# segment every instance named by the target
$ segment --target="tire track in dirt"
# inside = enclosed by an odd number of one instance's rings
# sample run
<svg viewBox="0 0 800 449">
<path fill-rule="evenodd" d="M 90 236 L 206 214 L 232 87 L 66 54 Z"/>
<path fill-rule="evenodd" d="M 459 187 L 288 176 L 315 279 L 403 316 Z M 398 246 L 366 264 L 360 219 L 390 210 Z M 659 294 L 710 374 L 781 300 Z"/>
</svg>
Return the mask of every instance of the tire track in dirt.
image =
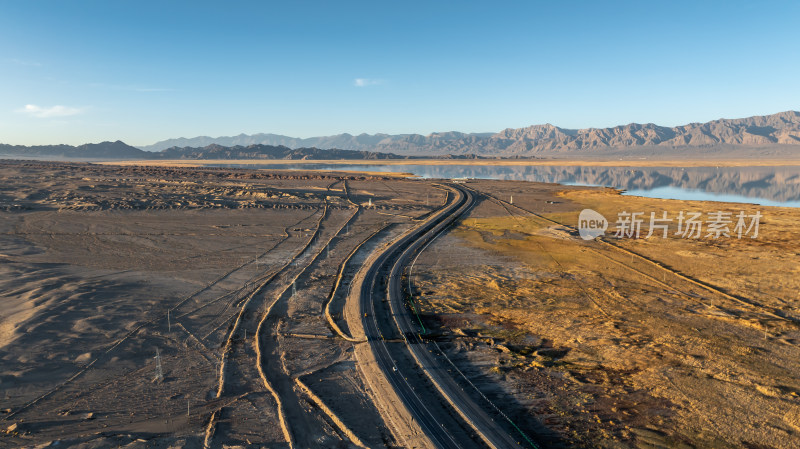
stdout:
<svg viewBox="0 0 800 449">
<path fill-rule="evenodd" d="M 251 293 L 242 304 L 236 319 L 229 332 L 223 347 L 221 363 L 219 367 L 218 384 L 215 398 L 221 398 L 225 390 L 226 374 L 226 370 L 229 356 L 232 351 L 234 337 L 237 333 L 243 317 L 247 311 L 252 299 L 260 293 L 275 279 L 289 267 L 309 249 L 318 236 L 320 228 L 329 211 L 327 200 L 325 201 L 321 216 L 317 222 L 314 231 L 305 244 L 286 262 L 273 275 L 269 277 L 260 284 L 258 288 Z M 210 448 L 215 432 L 218 419 L 223 408 L 214 411 L 209 418 L 205 433 L 204 442 L 204 448 Z M 258 352 L 258 344 L 256 348 Z M 278 406 L 280 409 L 280 402 Z"/>
<path fill-rule="evenodd" d="M 296 261 L 306 253 L 319 239 L 323 223 L 327 217 L 330 209 L 327 198 L 324 202 L 323 213 L 318 220 L 315 226 L 314 231 L 301 249 L 264 282 L 242 303 L 238 317 L 243 316 L 251 299 L 263 292 L 266 287 L 275 279 L 287 272 L 289 268 L 295 265 Z M 279 419 L 285 439 L 291 444 L 291 434 L 287 433 L 287 427 L 281 412 L 283 405 L 270 384 L 266 380 L 261 372 L 261 361 L 262 353 L 260 345 L 259 331 L 262 327 L 263 319 L 258 322 L 258 327 L 253 338 L 256 355 L 256 363 L 262 382 L 275 400 L 278 410 Z M 216 424 L 223 409 L 221 408 L 213 412 L 206 428 L 204 447 L 210 447 L 216 430 Z M 235 335 L 241 321 L 237 318 L 226 340 L 224 354 L 230 354 Z M 218 388 L 216 393 L 219 397 L 224 394 L 225 372 L 221 363 Z M 342 182 L 346 196 L 346 180 L 338 180 L 333 182 L 326 187 L 329 192 L 335 184 Z M 265 317 L 274 303 L 268 305 L 264 297 Z M 347 225 L 359 213 L 357 209 L 346 223 Z M 286 285 L 282 294 L 288 290 L 294 280 Z M 319 250 L 309 264 L 318 256 L 322 249 Z M 324 249 L 330 241 L 321 247 Z"/>
<path fill-rule="evenodd" d="M 357 339 L 345 333 L 336 322 L 331 313 L 331 305 L 337 293 L 340 286 L 348 264 L 350 260 L 363 246 L 377 235 L 392 225 L 387 224 L 374 232 L 358 244 L 346 257 L 339 266 L 337 274 L 331 291 L 324 304 L 324 315 L 329 325 L 333 331 L 343 339 L 355 343 L 365 341 Z"/>
<path fill-rule="evenodd" d="M 278 293 L 263 315 L 255 334 L 258 372 L 265 387 L 269 390 L 277 404 L 280 424 L 286 440 L 292 448 L 297 447 L 312 447 L 316 445 L 305 430 L 311 426 L 307 419 L 305 410 L 302 406 L 294 389 L 295 384 L 286 370 L 285 366 L 282 361 L 279 368 L 274 364 L 265 364 L 265 354 L 270 353 L 274 354 L 279 346 L 276 339 L 280 316 L 286 311 L 281 310 L 276 313 L 276 307 L 286 307 L 289 297 L 290 288 L 306 271 L 316 260 L 327 246 L 358 216 L 362 209 L 359 207 L 329 238 L 318 250 L 314 255 L 289 282 L 285 289 Z M 340 420 L 335 415 L 326 417 L 335 423 Z M 305 427 L 304 431 L 293 432 L 292 427 Z M 271 338 L 265 335 L 266 329 L 270 329 Z M 347 434 L 346 428 L 339 428 L 343 433 Z M 288 421 L 287 416 L 291 416 L 291 427 Z M 298 435 L 301 441 L 298 443 Z"/>
<path fill-rule="evenodd" d="M 235 272 L 253 262 L 249 261 L 245 263 L 235 267 L 201 288 L 182 299 L 176 304 L 166 309 L 155 314 L 153 318 L 139 324 L 116 341 L 104 351 L 102 352 L 89 363 L 65 380 L 39 396 L 38 396 L 3 418 L 4 420 L 8 420 L 21 413 L 45 399 L 51 396 L 76 380 L 93 368 L 99 361 L 106 357 L 122 344 L 146 327 L 165 319 L 167 313 L 171 312 L 202 293 L 212 288 Z M 284 228 L 284 236 L 281 242 L 285 241 L 289 236 Z M 309 218 L 312 214 L 297 223 L 299 223 Z"/>
</svg>

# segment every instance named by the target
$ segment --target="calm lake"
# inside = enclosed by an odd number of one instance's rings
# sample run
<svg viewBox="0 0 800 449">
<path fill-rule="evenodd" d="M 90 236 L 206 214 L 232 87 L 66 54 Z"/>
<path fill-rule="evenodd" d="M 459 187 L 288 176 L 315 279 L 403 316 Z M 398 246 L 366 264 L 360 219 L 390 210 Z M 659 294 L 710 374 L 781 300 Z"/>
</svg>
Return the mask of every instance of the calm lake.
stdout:
<svg viewBox="0 0 800 449">
<path fill-rule="evenodd" d="M 718 201 L 756 204 L 768 206 L 800 207 L 800 166 L 749 167 L 619 167 L 569 166 L 486 166 L 464 165 L 413 165 L 325 164 L 304 163 L 300 164 L 214 164 L 218 167 L 268 169 L 325 170 L 340 170 L 370 172 L 389 172 L 410 173 L 423 178 L 472 178 L 545 182 L 573 185 L 607 186 L 625 190 L 627 195 L 672 199 Z"/>
</svg>

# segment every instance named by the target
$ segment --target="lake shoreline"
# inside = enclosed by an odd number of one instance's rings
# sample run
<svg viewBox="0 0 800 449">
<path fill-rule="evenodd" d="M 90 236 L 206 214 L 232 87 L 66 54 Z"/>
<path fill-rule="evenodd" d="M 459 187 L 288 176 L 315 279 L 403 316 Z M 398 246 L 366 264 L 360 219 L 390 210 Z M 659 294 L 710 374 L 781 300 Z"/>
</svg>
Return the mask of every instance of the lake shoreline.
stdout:
<svg viewBox="0 0 800 449">
<path fill-rule="evenodd" d="M 231 169 L 271 170 L 288 172 L 341 173 L 364 176 L 371 175 L 398 177 L 417 177 L 425 179 L 488 179 L 551 183 L 566 185 L 610 187 L 624 191 L 626 196 L 638 196 L 654 198 L 756 204 L 767 207 L 800 207 L 800 165 L 771 165 L 769 160 L 759 161 L 764 165 L 746 164 L 739 160 L 727 160 L 724 165 L 702 165 L 697 161 L 658 161 L 658 165 L 648 166 L 642 165 L 643 161 L 628 161 L 628 165 L 615 165 L 613 161 L 605 161 L 602 165 L 596 162 L 551 160 L 523 161 L 504 160 L 500 161 L 380 160 L 363 161 L 261 160 L 236 161 L 230 160 L 205 160 L 201 161 L 156 161 L 155 166 L 176 167 L 192 166 Z M 125 164 L 138 165 L 142 161 L 129 161 Z"/>
<path fill-rule="evenodd" d="M 93 163 L 105 165 L 146 165 L 176 167 L 199 167 L 225 164 L 246 165 L 311 165 L 315 164 L 336 165 L 440 165 L 444 166 L 457 165 L 480 166 L 608 166 L 631 167 L 771 167 L 800 166 L 800 158 L 782 159 L 684 159 L 662 159 L 633 160 L 591 159 L 585 159 L 413 159 L 329 160 L 250 159 L 240 160 L 209 159 L 187 160 L 139 160 L 97 161 Z"/>
</svg>

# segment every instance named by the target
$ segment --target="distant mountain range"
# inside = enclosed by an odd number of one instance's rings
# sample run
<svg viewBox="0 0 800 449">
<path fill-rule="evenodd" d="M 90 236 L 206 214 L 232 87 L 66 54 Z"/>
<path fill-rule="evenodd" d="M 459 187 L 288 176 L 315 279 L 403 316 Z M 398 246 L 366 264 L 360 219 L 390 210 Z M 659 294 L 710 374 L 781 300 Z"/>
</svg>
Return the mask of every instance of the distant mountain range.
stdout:
<svg viewBox="0 0 800 449">
<path fill-rule="evenodd" d="M 363 150 L 323 149 L 307 147 L 293 149 L 282 145 L 277 146 L 261 144 L 226 146 L 213 144 L 202 147 L 173 147 L 157 152 L 151 152 L 141 151 L 141 158 L 168 159 L 220 159 L 224 160 L 241 159 L 254 159 L 275 160 L 279 159 L 300 160 L 365 160 L 404 159 L 417 158 L 417 156 L 408 156 Z M 447 156 L 445 157 L 464 159 L 476 157 L 472 155 Z"/>
<path fill-rule="evenodd" d="M 386 134 L 361 134 L 356 136 L 348 134 L 300 139 L 276 134 L 241 135 L 228 137 L 203 137 L 171 139 L 140 148 L 149 151 L 158 151 L 172 147 L 201 147 L 212 144 L 227 146 L 245 146 L 257 144 L 286 146 L 292 148 L 302 147 L 329 148 L 423 156 L 450 154 L 455 155 L 473 154 L 485 156 L 516 156 L 520 157 L 564 153 L 640 147 L 710 147 L 723 145 L 759 146 L 800 145 L 800 111 L 787 111 L 771 115 L 736 119 L 722 119 L 704 123 L 695 123 L 674 127 L 666 127 L 653 124 L 631 124 L 608 128 L 566 129 L 547 124 L 515 129 L 509 128 L 497 133 L 476 133 L 446 132 L 427 135 L 411 134 L 390 135 Z"/>
<path fill-rule="evenodd" d="M 678 157 L 711 155 L 715 157 L 775 155 L 780 151 L 794 155 L 794 146 L 800 145 L 800 112 L 788 111 L 776 114 L 738 119 L 722 119 L 704 123 L 695 123 L 671 128 L 650 124 L 632 124 L 610 128 L 564 129 L 549 124 L 504 130 L 498 133 L 476 133 L 446 132 L 427 135 L 411 134 L 394 135 L 382 134 L 353 136 L 349 134 L 301 139 L 272 134 L 243 135 L 217 138 L 205 137 L 172 139 L 136 149 L 120 141 L 76 146 L 62 145 L 26 146 L 0 145 L 0 155 L 19 158 L 110 159 L 325 159 L 361 160 L 366 159 L 391 159 L 434 156 L 456 158 L 497 157 L 564 157 L 573 155 L 588 156 L 669 156 Z M 756 154 L 750 150 L 759 148 L 770 150 Z"/>
<path fill-rule="evenodd" d="M 128 145 L 120 141 L 114 142 L 105 142 L 94 144 L 85 144 L 77 146 L 66 145 L 62 144 L 58 145 L 46 145 L 28 146 L 0 144 L 0 155 L 24 158 L 28 157 L 33 158 L 80 159 L 82 158 L 91 159 L 142 159 L 144 156 L 153 154 Z"/>
<path fill-rule="evenodd" d="M 229 147 L 213 144 L 201 148 L 189 147 L 173 147 L 157 152 L 145 151 L 128 145 L 120 141 L 76 146 L 62 145 L 24 146 L 0 145 L 0 155 L 19 158 L 78 159 L 130 160 L 143 159 L 218 159 L 222 160 L 243 159 L 256 159 L 273 160 L 277 159 L 312 160 L 361 160 L 384 159 L 407 159 L 411 156 L 401 156 L 393 154 L 351 150 L 307 148 L 294 149 L 283 146 L 261 145 L 237 146 Z"/>
</svg>

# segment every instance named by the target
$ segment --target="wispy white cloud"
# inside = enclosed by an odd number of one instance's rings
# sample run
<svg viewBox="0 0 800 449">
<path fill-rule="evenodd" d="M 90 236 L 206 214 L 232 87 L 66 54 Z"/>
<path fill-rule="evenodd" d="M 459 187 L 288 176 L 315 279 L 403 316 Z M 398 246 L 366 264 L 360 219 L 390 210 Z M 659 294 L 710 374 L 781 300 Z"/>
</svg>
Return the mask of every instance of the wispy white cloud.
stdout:
<svg viewBox="0 0 800 449">
<path fill-rule="evenodd" d="M 142 87 L 138 88 L 132 88 L 132 90 L 139 92 L 169 92 L 174 90 L 175 89 L 165 88 L 155 88 L 145 87 Z"/>
<path fill-rule="evenodd" d="M 359 87 L 365 87 L 367 86 L 383 84 L 384 80 L 379 79 L 363 78 L 358 78 L 354 79 L 354 86 Z"/>
<path fill-rule="evenodd" d="M 174 91 L 174 89 L 168 88 L 152 87 L 137 85 L 122 85 L 99 83 L 91 83 L 90 86 L 96 88 L 112 90 L 128 91 L 139 92 L 167 92 Z"/>
<path fill-rule="evenodd" d="M 85 110 L 82 108 L 77 108 L 59 105 L 47 107 L 43 107 L 31 104 L 29 104 L 16 111 L 22 113 L 38 118 L 43 118 L 66 117 L 81 114 Z"/>
<path fill-rule="evenodd" d="M 9 59 L 5 59 L 5 63 L 6 62 L 10 64 L 22 66 L 31 66 L 38 67 L 42 66 L 42 64 L 38 62 L 34 61 L 17 59 L 16 58 L 13 58 Z"/>
</svg>

